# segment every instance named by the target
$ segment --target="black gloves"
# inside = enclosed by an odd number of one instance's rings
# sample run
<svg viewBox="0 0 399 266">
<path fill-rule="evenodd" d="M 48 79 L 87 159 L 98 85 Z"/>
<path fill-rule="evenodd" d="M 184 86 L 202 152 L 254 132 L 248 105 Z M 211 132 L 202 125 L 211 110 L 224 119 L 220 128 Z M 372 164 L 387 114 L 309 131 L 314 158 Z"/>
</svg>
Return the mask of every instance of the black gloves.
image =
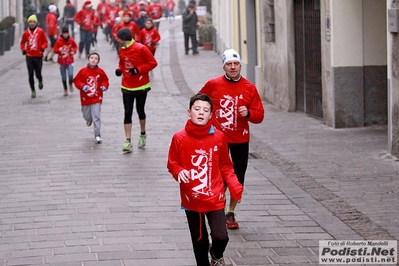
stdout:
<svg viewBox="0 0 399 266">
<path fill-rule="evenodd" d="M 23 50 L 22 53 L 24 55 L 26 55 L 26 50 Z"/>
<path fill-rule="evenodd" d="M 129 74 L 130 72 L 133 76 L 134 75 L 138 73 L 138 69 L 136 68 L 131 68 L 130 70 L 129 68 Z"/>
<path fill-rule="evenodd" d="M 137 74 L 138 73 L 138 69 L 136 68 L 131 68 L 130 70 L 129 68 L 129 73 L 133 75 Z M 122 75 L 122 71 L 120 69 L 116 69 L 115 71 L 115 75 L 117 76 L 121 76 Z"/>
</svg>

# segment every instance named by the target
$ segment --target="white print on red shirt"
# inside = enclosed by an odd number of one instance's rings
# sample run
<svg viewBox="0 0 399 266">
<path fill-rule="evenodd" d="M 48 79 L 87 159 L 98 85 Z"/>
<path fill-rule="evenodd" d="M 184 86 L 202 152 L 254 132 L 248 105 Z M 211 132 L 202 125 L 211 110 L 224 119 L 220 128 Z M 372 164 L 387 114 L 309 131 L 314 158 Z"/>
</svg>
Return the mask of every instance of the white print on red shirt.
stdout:
<svg viewBox="0 0 399 266">
<path fill-rule="evenodd" d="M 210 148 L 208 153 L 204 150 L 200 149 L 201 150 L 195 150 L 196 154 L 191 156 L 191 162 L 194 168 L 190 170 L 191 181 L 197 181 L 198 185 L 192 188 L 192 192 L 193 198 L 198 198 L 200 194 L 208 196 L 213 196 L 212 187 L 212 182 L 211 184 L 212 177 L 208 175 L 212 174 L 212 164 L 213 152 L 218 150 L 217 146 L 213 147 L 215 148 Z"/>
<path fill-rule="evenodd" d="M 117 9 L 113 9 L 109 12 L 109 16 L 111 20 L 114 20 L 116 16 L 118 10 Z"/>
<path fill-rule="evenodd" d="M 222 129 L 224 131 L 231 130 L 229 131 L 234 131 L 236 130 L 237 122 L 236 124 L 237 118 L 237 112 L 238 98 L 237 96 L 233 97 L 229 95 L 224 95 L 220 100 L 220 104 L 221 108 L 215 111 L 216 117 L 219 121 Z"/>
<path fill-rule="evenodd" d="M 127 74 L 129 71 L 129 69 L 134 68 L 133 64 L 132 63 L 129 59 L 130 58 L 124 57 L 123 60 L 123 64 L 124 70 Z"/>
<path fill-rule="evenodd" d="M 83 23 L 85 23 L 83 24 L 89 27 L 91 27 L 92 23 L 92 19 L 91 14 L 86 14 L 88 15 L 85 15 Z"/>
<path fill-rule="evenodd" d="M 38 50 L 37 40 L 38 38 L 37 27 L 33 32 L 30 30 L 28 30 L 29 34 L 28 45 L 29 46 L 31 50 Z"/>
<path fill-rule="evenodd" d="M 100 14 L 103 14 L 103 16 L 106 12 L 106 6 L 102 6 L 100 10 Z"/>
<path fill-rule="evenodd" d="M 153 38 L 152 39 L 153 33 L 147 33 L 146 35 L 145 33 L 145 38 L 144 43 L 148 46 L 150 46 Z"/>
<path fill-rule="evenodd" d="M 97 95 L 97 89 L 98 80 L 100 76 L 99 73 L 98 75 L 94 77 L 95 76 L 88 76 L 87 80 L 87 84 L 89 87 L 88 91 L 87 92 L 87 96 L 90 97 L 96 97 Z"/>
<path fill-rule="evenodd" d="M 239 96 L 235 96 L 225 95 L 220 100 L 220 109 L 216 109 L 215 111 L 216 117 L 218 120 L 223 131 L 237 131 L 238 108 L 239 100 L 243 99 L 243 97 L 241 93 Z M 249 134 L 248 130 L 244 130 L 242 135 Z"/>
<path fill-rule="evenodd" d="M 73 45 L 70 44 L 65 44 L 67 45 L 62 45 L 64 46 L 60 47 L 60 57 L 63 58 L 68 58 L 71 50 L 72 50 L 71 46 Z"/>
</svg>

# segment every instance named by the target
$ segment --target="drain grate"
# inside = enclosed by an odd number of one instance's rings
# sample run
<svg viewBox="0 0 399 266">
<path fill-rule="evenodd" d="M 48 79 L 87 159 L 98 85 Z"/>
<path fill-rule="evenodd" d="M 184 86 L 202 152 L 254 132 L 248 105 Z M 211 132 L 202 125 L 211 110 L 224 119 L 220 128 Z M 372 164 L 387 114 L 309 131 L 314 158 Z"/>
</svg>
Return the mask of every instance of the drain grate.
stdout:
<svg viewBox="0 0 399 266">
<path fill-rule="evenodd" d="M 49 101 L 27 101 L 29 102 L 24 102 L 23 105 L 43 105 L 48 104 L 51 102 Z"/>
</svg>

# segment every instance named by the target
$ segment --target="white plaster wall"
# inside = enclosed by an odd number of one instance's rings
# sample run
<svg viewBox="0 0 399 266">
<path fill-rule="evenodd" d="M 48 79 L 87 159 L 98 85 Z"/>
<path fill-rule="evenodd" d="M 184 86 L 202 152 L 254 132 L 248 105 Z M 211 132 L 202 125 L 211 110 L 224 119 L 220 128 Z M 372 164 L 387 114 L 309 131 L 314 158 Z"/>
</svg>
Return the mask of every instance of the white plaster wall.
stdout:
<svg viewBox="0 0 399 266">
<path fill-rule="evenodd" d="M 295 111 L 295 72 L 294 51 L 293 12 L 293 1 L 287 0 L 281 0 L 279 1 L 275 1 L 275 25 L 276 39 L 274 43 L 266 42 L 262 38 L 262 66 L 263 80 L 262 80 L 264 91 L 263 98 L 274 105 L 287 111 Z M 261 20 L 264 21 L 264 20 L 261 13 Z M 267 5 L 266 1 L 262 4 Z"/>
<path fill-rule="evenodd" d="M 216 30 L 218 34 L 218 43 L 217 41 L 218 46 L 217 48 L 222 54 L 224 50 L 228 48 L 235 48 L 234 46 L 233 25 L 234 27 L 233 14 L 233 5 L 230 1 L 216 0 L 212 0 L 212 13 L 213 15 L 212 20 Z"/>
<path fill-rule="evenodd" d="M 387 10 L 385 2 L 378 0 L 363 0 L 363 23 L 364 27 L 363 31 L 364 55 L 364 65 L 380 66 L 387 64 L 387 23 L 386 25 L 387 17 Z"/>
<path fill-rule="evenodd" d="M 338 67 L 343 66 L 347 67 L 352 66 L 363 66 L 363 0 L 335 0 L 330 2 L 331 6 L 331 56 L 331 63 L 333 67 Z"/>
</svg>

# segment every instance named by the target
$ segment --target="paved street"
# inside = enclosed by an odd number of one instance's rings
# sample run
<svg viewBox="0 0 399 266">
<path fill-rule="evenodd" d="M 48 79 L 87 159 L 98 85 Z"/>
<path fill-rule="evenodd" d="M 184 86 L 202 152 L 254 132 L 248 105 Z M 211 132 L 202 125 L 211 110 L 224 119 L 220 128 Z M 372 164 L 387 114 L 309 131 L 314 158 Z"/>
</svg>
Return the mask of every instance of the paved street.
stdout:
<svg viewBox="0 0 399 266">
<path fill-rule="evenodd" d="M 123 109 L 119 78 L 113 74 L 118 62 L 117 55 L 99 34 L 100 65 L 110 77 L 110 89 L 105 93 L 101 114 L 103 144 L 94 144 L 93 127 L 87 127 L 82 117 L 79 96 L 77 90 L 64 98 L 58 65 L 46 62 L 43 67 L 44 89 L 37 92 L 37 98 L 31 100 L 25 61 L 19 49 L 19 41 L 0 60 L 0 259 L 4 266 L 20 265 L 93 266 L 194 266 L 195 262 L 185 216 L 179 205 L 180 201 L 178 185 L 166 169 L 168 146 L 173 134 L 184 126 L 187 118 L 188 98 L 198 91 L 209 78 L 222 74 L 221 56 L 212 51 L 201 51 L 197 56 L 184 54 L 181 20 L 170 22 L 162 21 L 160 27 L 161 39 L 156 55 L 159 65 L 153 72 L 146 110 L 147 116 L 147 145 L 145 149 L 135 148 L 139 134 L 138 117 L 134 111 L 133 132 L 134 152 L 124 155 L 121 150 L 125 140 L 123 128 Z M 265 103 L 265 121 L 259 125 L 252 125 L 249 168 L 247 172 L 244 196 L 236 214 L 241 229 L 229 232 L 230 241 L 225 254 L 226 264 L 236 266 L 255 265 L 318 265 L 318 240 L 357 240 L 399 240 L 399 161 L 387 153 L 387 132 L 384 126 L 349 129 L 331 129 L 320 121 L 300 113 L 288 113 Z M 85 59 L 75 58 L 74 73 L 87 63 Z"/>
</svg>

